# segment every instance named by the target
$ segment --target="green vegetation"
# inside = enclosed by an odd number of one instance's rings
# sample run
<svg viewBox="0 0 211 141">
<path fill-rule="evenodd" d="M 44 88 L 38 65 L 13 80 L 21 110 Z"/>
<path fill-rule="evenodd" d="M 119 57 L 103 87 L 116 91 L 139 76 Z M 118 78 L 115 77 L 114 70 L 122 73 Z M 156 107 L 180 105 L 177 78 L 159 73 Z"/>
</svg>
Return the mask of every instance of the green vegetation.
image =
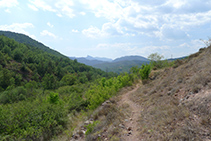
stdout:
<svg viewBox="0 0 211 141">
<path fill-rule="evenodd" d="M 142 65 L 140 72 L 141 79 L 144 80 L 148 79 L 149 77 L 149 75 L 151 71 L 151 66 L 148 64 L 144 65 Z"/>
<path fill-rule="evenodd" d="M 135 75 L 133 74 L 128 75 L 130 74 L 124 73 L 126 74 L 122 74 L 117 77 L 114 77 L 106 80 L 105 78 L 100 79 L 96 84 L 91 86 L 89 90 L 86 92 L 85 96 L 88 101 L 89 101 L 88 108 L 90 109 L 94 109 L 96 108 L 106 100 L 110 98 L 116 94 L 120 89 L 121 88 L 123 87 L 132 85 L 135 79 L 133 78 L 138 78 L 137 76 L 133 76 Z"/>
<path fill-rule="evenodd" d="M 152 67 L 154 70 L 163 68 L 167 67 L 172 66 L 174 65 L 174 61 L 162 60 L 164 57 L 164 56 L 157 53 L 152 53 L 154 54 L 150 54 L 148 57 L 149 61 L 150 59 L 150 65 L 151 63 Z"/>
<path fill-rule="evenodd" d="M 114 72 L 119 74 L 124 72 L 128 72 L 129 73 L 131 68 L 135 66 L 141 67 L 143 63 L 144 64 L 148 64 L 150 62 L 148 61 L 132 60 L 123 60 L 125 61 L 111 62 L 104 63 L 93 65 L 93 67 L 102 69 L 103 70 L 107 72 Z"/>
<path fill-rule="evenodd" d="M 0 31 L 0 35 L 3 35 L 9 38 L 13 39 L 18 42 L 21 43 L 31 46 L 37 47 L 38 48 L 44 51 L 59 57 L 64 57 L 63 55 L 56 51 L 51 49 L 48 47 L 47 47 L 41 43 L 36 41 L 33 39 L 32 39 L 26 35 L 18 33 L 16 33 L 8 31 Z"/>
<path fill-rule="evenodd" d="M 64 131 L 67 127 L 68 119 L 68 115 L 76 112 L 92 110 L 114 95 L 123 87 L 131 85 L 138 78 L 138 74 L 132 73 L 131 74 L 125 73 L 118 76 L 113 73 L 107 73 L 97 69 L 79 63 L 75 60 L 71 60 L 64 56 L 57 55 L 44 51 L 38 47 L 20 43 L 4 36 L 0 36 L 0 140 L 39 140 L 41 139 L 48 140 L 54 136 Z"/>
<path fill-rule="evenodd" d="M 100 121 L 95 121 L 91 124 L 89 124 L 86 126 L 87 130 L 85 134 L 86 135 L 87 135 L 92 132 L 94 128 L 99 122 Z"/>
</svg>

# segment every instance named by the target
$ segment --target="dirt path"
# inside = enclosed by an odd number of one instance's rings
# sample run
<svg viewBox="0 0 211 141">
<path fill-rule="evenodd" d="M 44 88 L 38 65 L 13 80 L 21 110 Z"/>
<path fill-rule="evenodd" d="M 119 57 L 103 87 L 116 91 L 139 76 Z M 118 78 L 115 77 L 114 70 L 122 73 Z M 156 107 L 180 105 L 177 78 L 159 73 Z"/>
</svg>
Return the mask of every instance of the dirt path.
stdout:
<svg viewBox="0 0 211 141">
<path fill-rule="evenodd" d="M 127 120 L 126 118 L 124 122 L 125 128 L 126 128 L 128 133 L 126 135 L 122 136 L 123 138 L 123 140 L 130 141 L 140 141 L 140 136 L 138 132 L 139 127 L 137 123 L 138 119 L 142 109 L 140 105 L 137 104 L 131 100 L 130 99 L 130 95 L 136 91 L 137 91 L 137 90 L 140 86 L 141 85 L 137 85 L 134 89 L 122 95 L 122 97 L 118 104 L 119 106 L 120 107 L 125 104 L 127 104 L 130 106 L 128 107 L 130 111 L 129 117 Z"/>
</svg>

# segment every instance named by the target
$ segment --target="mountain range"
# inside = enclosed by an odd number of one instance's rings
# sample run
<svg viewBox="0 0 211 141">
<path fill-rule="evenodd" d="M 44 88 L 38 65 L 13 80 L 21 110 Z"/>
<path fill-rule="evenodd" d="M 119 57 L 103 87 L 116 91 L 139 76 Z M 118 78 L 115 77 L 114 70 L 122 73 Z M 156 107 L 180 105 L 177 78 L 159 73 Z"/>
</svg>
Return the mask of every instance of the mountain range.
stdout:
<svg viewBox="0 0 211 141">
<path fill-rule="evenodd" d="M 149 63 L 150 62 L 147 58 L 140 56 L 126 56 L 114 59 L 114 60 L 108 58 L 104 58 L 88 56 L 86 57 L 82 57 L 78 58 L 74 57 L 68 57 L 73 60 L 75 59 L 79 62 L 93 67 L 98 68 L 107 72 L 117 72 L 115 73 L 129 72 L 130 68 L 134 66 L 138 66 L 139 67 L 143 64 Z"/>
</svg>

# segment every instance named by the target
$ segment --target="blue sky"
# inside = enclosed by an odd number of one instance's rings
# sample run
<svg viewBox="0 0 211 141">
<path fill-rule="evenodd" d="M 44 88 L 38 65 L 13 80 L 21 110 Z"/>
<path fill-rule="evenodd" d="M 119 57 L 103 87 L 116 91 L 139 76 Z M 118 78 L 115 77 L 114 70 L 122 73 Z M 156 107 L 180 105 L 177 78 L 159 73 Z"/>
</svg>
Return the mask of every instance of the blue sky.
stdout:
<svg viewBox="0 0 211 141">
<path fill-rule="evenodd" d="M 0 0 L 0 30 L 11 31 L 25 34 L 62 53 L 67 56 L 84 57 L 88 55 L 99 57 L 115 58 L 128 55 L 140 55 L 146 57 L 155 52 L 164 55 L 165 58 L 186 56 L 198 51 L 200 48 L 206 46 L 200 39 L 206 40 L 210 37 L 211 31 L 211 0 L 58 0 Z"/>
</svg>

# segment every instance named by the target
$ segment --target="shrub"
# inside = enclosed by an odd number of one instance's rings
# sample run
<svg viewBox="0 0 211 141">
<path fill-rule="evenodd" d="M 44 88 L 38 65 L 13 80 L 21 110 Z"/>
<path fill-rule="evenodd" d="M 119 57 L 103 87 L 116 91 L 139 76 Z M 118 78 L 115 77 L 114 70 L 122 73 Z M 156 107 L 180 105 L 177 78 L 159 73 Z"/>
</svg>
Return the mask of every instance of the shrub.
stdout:
<svg viewBox="0 0 211 141">
<path fill-rule="evenodd" d="M 151 71 L 151 66 L 148 64 L 144 65 L 142 65 L 142 69 L 140 71 L 140 75 L 142 80 L 145 80 L 149 78 L 149 75 Z"/>
<path fill-rule="evenodd" d="M 92 132 L 94 128 L 99 122 L 100 121 L 95 121 L 91 124 L 89 124 L 86 126 L 87 130 L 85 134 L 86 135 L 87 135 Z"/>
<path fill-rule="evenodd" d="M 58 105 L 51 104 L 42 100 L 36 100 L 32 102 L 23 101 L 18 103 L 4 105 L 0 105 L 0 141 L 1 139 L 8 140 L 41 140 L 41 138 L 44 140 L 49 140 L 49 137 L 59 133 L 65 126 L 67 122 L 67 111 L 64 107 L 64 105 L 56 104 Z"/>
<path fill-rule="evenodd" d="M 59 102 L 59 97 L 58 93 L 51 92 L 48 98 L 48 101 L 52 104 L 58 104 Z"/>
</svg>

